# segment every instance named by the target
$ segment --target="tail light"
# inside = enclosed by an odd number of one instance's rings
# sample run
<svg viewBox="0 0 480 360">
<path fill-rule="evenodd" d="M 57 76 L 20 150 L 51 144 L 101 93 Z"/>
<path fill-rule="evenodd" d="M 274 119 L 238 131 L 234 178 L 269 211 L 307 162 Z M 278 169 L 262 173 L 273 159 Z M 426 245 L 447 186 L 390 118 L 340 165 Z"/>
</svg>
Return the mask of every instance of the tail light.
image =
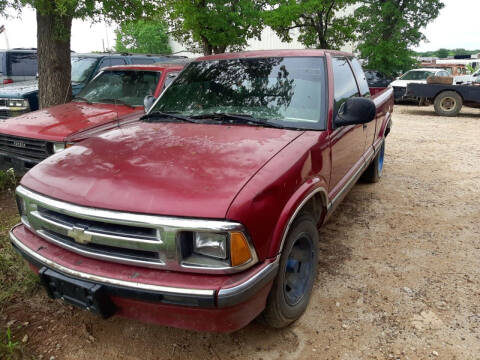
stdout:
<svg viewBox="0 0 480 360">
<path fill-rule="evenodd" d="M 12 79 L 7 79 L 9 78 L 3 80 L 3 84 L 10 84 L 14 82 Z"/>
</svg>

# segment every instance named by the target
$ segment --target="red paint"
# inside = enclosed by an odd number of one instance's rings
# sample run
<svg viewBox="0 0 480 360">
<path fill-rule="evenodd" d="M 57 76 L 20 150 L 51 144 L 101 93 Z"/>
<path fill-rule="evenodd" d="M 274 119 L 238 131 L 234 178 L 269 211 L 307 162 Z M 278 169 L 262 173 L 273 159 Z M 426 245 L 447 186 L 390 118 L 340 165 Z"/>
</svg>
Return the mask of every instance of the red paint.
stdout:
<svg viewBox="0 0 480 360">
<path fill-rule="evenodd" d="M 248 279 L 270 263 L 270 259 L 240 274 L 228 275 L 209 275 L 182 273 L 148 269 L 134 266 L 112 263 L 86 258 L 63 249 L 47 242 L 32 233 L 22 225 L 13 230 L 16 237 L 20 239 L 24 245 L 37 252 L 42 256 L 51 259 L 55 259 L 55 262 L 70 269 L 110 278 L 147 284 L 194 289 L 219 290 L 223 288 L 229 288 Z M 245 326 L 258 316 L 264 308 L 268 294 L 272 284 L 270 282 L 254 296 L 244 302 L 228 308 L 199 308 L 155 303 L 116 297 L 112 297 L 118 315 L 151 323 L 169 326 L 192 329 L 197 331 L 230 332 L 237 330 Z M 38 269 L 30 265 L 33 271 L 38 272 Z"/>
<path fill-rule="evenodd" d="M 65 104 L 51 107 L 46 109 L 28 113 L 23 115 L 0 122 L 0 133 L 5 134 L 34 139 L 54 141 L 61 141 L 76 140 L 74 136 L 86 130 L 109 124 L 114 125 L 120 122 L 131 121 L 137 119 L 144 114 L 143 106 L 132 108 L 124 105 L 106 104 L 90 104 L 76 101 Z M 119 69 L 126 70 L 162 71 L 154 96 L 158 97 L 162 91 L 165 80 L 169 72 L 175 71 L 176 72 L 180 71 L 184 66 L 171 64 L 169 65 L 139 65 L 110 67 L 105 70 Z"/>
<path fill-rule="evenodd" d="M 282 50 L 216 55 L 202 58 L 196 61 L 252 57 L 283 56 L 326 56 L 329 95 L 327 129 L 323 131 L 286 130 L 239 125 L 235 126 L 180 123 L 136 123 L 113 130 L 87 140 L 74 147 L 51 157 L 30 171 L 22 180 L 22 185 L 51 197 L 86 206 L 141 213 L 201 218 L 229 219 L 244 224 L 253 241 L 261 264 L 277 255 L 287 225 L 298 206 L 316 189 L 324 189 L 326 194 L 322 201 L 323 212 L 319 222 L 324 218 L 331 202 L 379 144 L 382 140 L 393 109 L 393 92 L 389 90 L 371 96 L 377 107 L 377 117 L 364 130 L 362 125 L 333 129 L 333 78 L 330 55 L 349 55 L 344 53 L 320 50 Z M 146 313 L 127 300 L 120 300 L 124 315 L 148 321 L 164 317 L 165 324 L 211 331 L 210 326 L 223 330 L 242 326 L 263 308 L 266 294 L 261 293 L 256 298 L 248 309 L 238 310 L 240 315 L 244 310 L 244 321 L 231 320 L 233 325 L 220 325 L 212 314 L 213 324 L 205 324 L 208 312 L 196 310 L 181 312 L 181 320 L 176 321 L 165 307 L 150 307 Z M 250 270 L 241 274 L 226 276 L 189 276 L 182 274 L 137 268 L 142 277 L 185 286 L 195 282 L 195 287 L 221 286 L 227 282 L 234 283 L 237 276 L 251 276 Z M 85 271 L 112 271 L 111 276 L 122 277 L 121 265 L 86 259 L 80 267 Z M 57 262 L 68 261 L 73 255 L 56 248 L 54 253 L 44 252 Z M 32 243 L 41 241 L 31 234 L 29 238 Z M 185 316 L 196 319 L 185 323 Z M 24 232 L 20 240 L 28 236 Z"/>
</svg>

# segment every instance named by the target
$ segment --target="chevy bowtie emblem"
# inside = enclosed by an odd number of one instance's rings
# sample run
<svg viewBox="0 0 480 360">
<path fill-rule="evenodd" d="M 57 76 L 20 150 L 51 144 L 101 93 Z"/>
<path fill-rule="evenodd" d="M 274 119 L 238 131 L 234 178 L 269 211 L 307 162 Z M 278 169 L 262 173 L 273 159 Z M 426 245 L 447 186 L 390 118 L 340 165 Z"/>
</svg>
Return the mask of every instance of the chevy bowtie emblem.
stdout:
<svg viewBox="0 0 480 360">
<path fill-rule="evenodd" d="M 75 242 L 81 244 L 87 244 L 91 242 L 92 236 L 92 235 L 86 233 L 87 228 L 83 228 L 75 226 L 72 229 L 68 230 L 68 236 L 74 239 Z"/>
</svg>

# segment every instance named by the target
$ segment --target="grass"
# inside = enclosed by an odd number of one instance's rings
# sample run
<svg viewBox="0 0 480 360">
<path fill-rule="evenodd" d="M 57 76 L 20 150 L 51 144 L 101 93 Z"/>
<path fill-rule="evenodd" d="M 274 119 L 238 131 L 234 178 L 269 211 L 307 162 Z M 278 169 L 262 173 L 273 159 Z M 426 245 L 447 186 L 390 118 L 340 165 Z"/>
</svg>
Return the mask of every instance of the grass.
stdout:
<svg viewBox="0 0 480 360">
<path fill-rule="evenodd" d="M 0 170 L 0 191 L 4 191 L 6 190 L 13 191 L 15 188 L 17 184 L 17 179 L 15 175 L 15 173 L 13 169 L 9 169 L 4 171 Z"/>
<path fill-rule="evenodd" d="M 19 344 L 21 343 L 17 342 L 14 342 L 13 339 L 10 328 L 7 328 L 6 335 L 3 340 L 0 344 L 0 357 L 3 359 L 9 360 L 13 360 L 19 358 L 19 352 L 21 355 L 21 350 Z"/>
<path fill-rule="evenodd" d="M 2 191 L 0 194 L 0 310 L 4 305 L 16 295 L 22 295 L 31 294 L 38 284 L 37 276 L 31 271 L 22 258 L 13 248 L 10 243 L 8 236 L 8 232 L 13 226 L 19 222 L 19 217 L 14 206 L 13 191 Z"/>
</svg>

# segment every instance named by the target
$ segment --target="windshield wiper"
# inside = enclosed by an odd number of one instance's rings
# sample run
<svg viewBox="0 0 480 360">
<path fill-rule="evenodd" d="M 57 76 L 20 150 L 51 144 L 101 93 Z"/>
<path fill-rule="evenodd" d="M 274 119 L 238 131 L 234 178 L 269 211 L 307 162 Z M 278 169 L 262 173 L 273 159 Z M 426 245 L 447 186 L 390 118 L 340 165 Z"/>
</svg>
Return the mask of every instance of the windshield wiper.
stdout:
<svg viewBox="0 0 480 360">
<path fill-rule="evenodd" d="M 180 120 L 186 122 L 194 123 L 198 123 L 198 122 L 190 118 L 176 113 L 168 112 L 163 112 L 155 111 L 150 113 L 149 113 L 141 117 L 141 120 L 150 120 L 157 119 L 157 120 L 170 118 L 171 119 L 175 119 Z"/>
<path fill-rule="evenodd" d="M 98 102 L 118 103 L 119 103 L 126 106 L 133 108 L 135 108 L 136 107 L 128 103 L 123 100 L 119 99 L 107 98 L 102 98 L 104 99 L 99 99 Z"/>
<path fill-rule="evenodd" d="M 269 127 L 278 128 L 284 128 L 284 126 L 277 124 L 269 122 L 265 119 L 258 119 L 248 114 L 221 113 L 211 113 L 207 114 L 203 114 L 199 115 L 191 116 L 191 118 L 196 119 L 211 119 L 230 120 L 234 121 L 238 123 L 247 124 L 252 124 Z"/>
<path fill-rule="evenodd" d="M 92 104 L 92 102 L 86 98 L 79 96 L 75 96 L 73 100 L 79 100 L 84 101 L 88 104 L 90 104 L 88 105 Z"/>
</svg>

